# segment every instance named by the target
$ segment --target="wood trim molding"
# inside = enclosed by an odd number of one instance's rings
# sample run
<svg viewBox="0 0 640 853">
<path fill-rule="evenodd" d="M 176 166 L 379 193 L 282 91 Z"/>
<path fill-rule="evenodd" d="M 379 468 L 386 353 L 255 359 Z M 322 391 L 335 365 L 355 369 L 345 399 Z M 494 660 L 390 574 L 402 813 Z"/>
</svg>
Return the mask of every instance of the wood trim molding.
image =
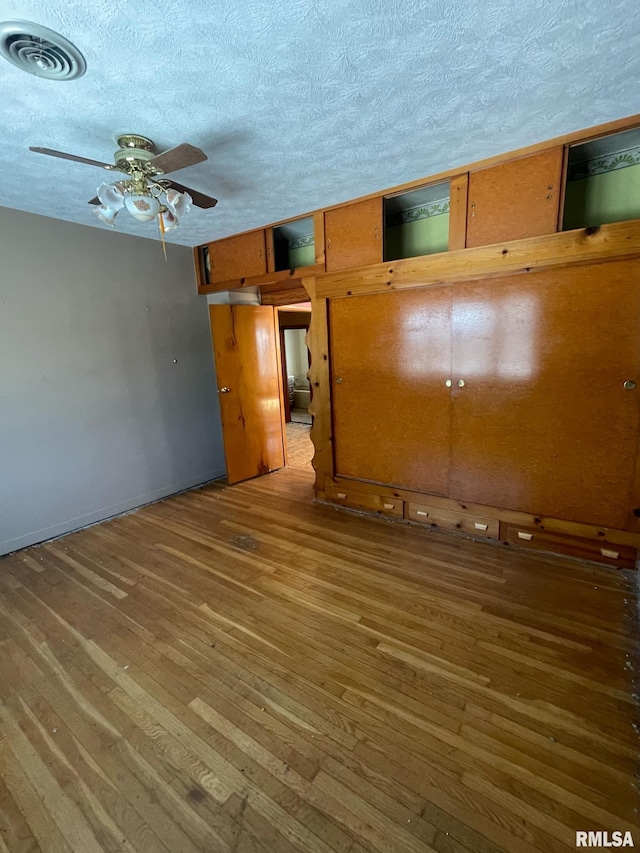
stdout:
<svg viewBox="0 0 640 853">
<path fill-rule="evenodd" d="M 198 293 L 205 292 L 200 289 L 207 286 L 204 282 L 202 259 L 200 252 L 200 250 L 205 247 L 203 246 L 193 248 L 193 257 L 195 277 Z"/>
<path fill-rule="evenodd" d="M 441 284 L 526 273 L 548 267 L 559 267 L 625 258 L 640 257 L 640 220 L 623 222 L 557 233 L 487 246 L 441 253 L 320 275 L 316 279 L 316 298 L 333 298 L 376 293 L 398 289 L 433 286 Z"/>
<path fill-rule="evenodd" d="M 324 264 L 315 264 L 315 265 L 294 269 L 284 270 L 220 282 L 208 285 L 198 286 L 198 293 L 202 295 L 206 294 L 257 286 L 282 283 L 295 280 L 299 283 L 302 276 L 313 276 L 324 272 Z"/>
<path fill-rule="evenodd" d="M 556 230 L 562 233 L 564 218 L 567 182 L 569 155 L 569 145 L 565 145 L 563 151 L 562 163 L 559 188 L 560 187 L 559 197 L 558 201 L 557 220 Z"/>
<path fill-rule="evenodd" d="M 313 213 L 314 231 L 315 264 L 321 266 L 323 271 L 325 268 L 325 231 L 324 210 Z"/>
<path fill-rule="evenodd" d="M 323 496 L 325 478 L 333 476 L 334 472 L 331 413 L 328 324 L 328 300 L 316 297 L 316 279 L 306 277 L 303 282 L 311 301 L 311 321 L 306 339 L 306 343 L 310 353 L 311 364 L 308 373 L 312 394 L 309 411 L 312 416 L 311 438 L 315 451 L 312 462 L 316 476 L 314 487 L 319 496 Z"/>
<path fill-rule="evenodd" d="M 274 239 L 273 234 L 273 227 L 266 227 L 265 232 L 266 260 L 267 260 L 267 273 L 271 275 L 275 272 Z"/>
<path fill-rule="evenodd" d="M 448 247 L 449 251 L 465 249 L 466 243 L 467 215 L 468 191 L 468 173 L 451 178 L 450 187 L 450 203 L 449 236 Z"/>
<path fill-rule="evenodd" d="M 293 305 L 297 303 L 304 303 L 308 302 L 309 297 L 300 280 L 296 280 L 292 286 L 266 286 L 260 287 L 260 302 L 264 305 L 280 306 Z"/>
</svg>

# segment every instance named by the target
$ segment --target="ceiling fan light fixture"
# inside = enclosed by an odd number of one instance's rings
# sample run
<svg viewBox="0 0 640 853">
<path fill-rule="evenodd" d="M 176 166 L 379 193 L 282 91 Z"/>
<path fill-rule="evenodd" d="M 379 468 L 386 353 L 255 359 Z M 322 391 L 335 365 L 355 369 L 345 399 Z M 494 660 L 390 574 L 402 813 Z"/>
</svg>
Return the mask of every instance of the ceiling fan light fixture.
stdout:
<svg viewBox="0 0 640 853">
<path fill-rule="evenodd" d="M 114 227 L 118 210 L 108 207 L 102 204 L 93 210 L 102 223 Z"/>
<path fill-rule="evenodd" d="M 162 230 L 166 233 L 175 230 L 179 223 L 178 217 L 170 209 L 166 209 L 158 214 L 162 221 Z"/>
<path fill-rule="evenodd" d="M 189 213 L 192 207 L 193 201 L 191 196 L 187 193 L 181 193 L 173 188 L 169 188 L 166 192 L 165 203 L 169 209 L 176 217 L 180 217 Z"/>
<path fill-rule="evenodd" d="M 56 81 L 66 81 L 82 77 L 86 70 L 86 62 L 80 50 L 63 36 L 48 28 L 36 23 L 20 20 L 0 22 L 0 55 L 19 69 L 36 76 Z"/>
<path fill-rule="evenodd" d="M 125 200 L 124 195 L 124 190 L 121 183 L 111 184 L 103 183 L 98 187 L 96 195 L 104 207 L 119 210 L 124 206 Z"/>
<path fill-rule="evenodd" d="M 146 194 L 128 193 L 124 200 L 124 205 L 129 213 L 135 218 L 140 221 L 147 222 L 152 221 L 158 214 L 160 210 L 160 203 L 157 198 Z"/>
</svg>

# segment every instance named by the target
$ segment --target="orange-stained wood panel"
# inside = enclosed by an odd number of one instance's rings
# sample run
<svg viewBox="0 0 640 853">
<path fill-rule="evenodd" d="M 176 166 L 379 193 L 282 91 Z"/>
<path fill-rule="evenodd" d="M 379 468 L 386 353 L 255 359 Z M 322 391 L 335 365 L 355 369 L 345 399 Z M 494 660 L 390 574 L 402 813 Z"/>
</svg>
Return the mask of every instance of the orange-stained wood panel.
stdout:
<svg viewBox="0 0 640 853">
<path fill-rule="evenodd" d="M 467 212 L 468 198 L 468 185 L 469 177 L 467 173 L 451 179 L 450 184 L 450 199 L 449 232 L 448 248 L 450 251 L 464 249 L 466 245 Z"/>
<path fill-rule="evenodd" d="M 559 147 L 485 169 L 469 173 L 468 212 L 466 247 L 473 247 L 554 233 L 557 229 L 558 212 L 563 156 L 563 147 Z"/>
<path fill-rule="evenodd" d="M 275 308 L 267 306 L 230 305 L 209 305 L 221 413 L 228 481 L 233 483 L 281 468 L 285 463 L 284 455 L 278 353 L 276 341 Z"/>
<path fill-rule="evenodd" d="M 450 429 L 450 389 L 444 384 L 450 375 L 451 344 L 450 335 L 450 287 L 443 287 L 334 300 L 330 300 L 330 328 L 335 464 L 336 474 L 441 494 L 448 494 Z"/>
<path fill-rule="evenodd" d="M 628 515 L 640 418 L 640 260 L 631 260 L 545 271 L 493 281 L 465 283 L 452 287 L 453 396 L 451 498 L 570 520 L 623 528 Z M 626 380 L 638 383 L 639 389 L 625 390 Z"/>
<path fill-rule="evenodd" d="M 382 198 L 378 197 L 325 212 L 326 268 L 328 272 L 379 263 L 383 260 L 382 243 Z"/>
<path fill-rule="evenodd" d="M 263 229 L 226 238 L 209 244 L 211 271 L 210 280 L 212 284 L 250 276 L 263 274 L 267 272 L 267 265 L 265 247 L 265 233 Z"/>
</svg>

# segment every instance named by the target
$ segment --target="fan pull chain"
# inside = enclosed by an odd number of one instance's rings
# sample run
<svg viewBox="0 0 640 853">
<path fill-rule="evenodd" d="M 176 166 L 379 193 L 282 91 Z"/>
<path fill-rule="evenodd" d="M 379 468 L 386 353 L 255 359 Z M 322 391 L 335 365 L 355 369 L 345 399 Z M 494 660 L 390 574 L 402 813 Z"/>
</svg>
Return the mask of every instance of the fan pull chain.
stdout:
<svg viewBox="0 0 640 853">
<path fill-rule="evenodd" d="M 165 231 L 162 213 L 161 211 L 158 215 L 158 223 L 163 252 L 165 261 L 167 260 L 167 256 L 166 247 L 164 236 Z"/>
</svg>

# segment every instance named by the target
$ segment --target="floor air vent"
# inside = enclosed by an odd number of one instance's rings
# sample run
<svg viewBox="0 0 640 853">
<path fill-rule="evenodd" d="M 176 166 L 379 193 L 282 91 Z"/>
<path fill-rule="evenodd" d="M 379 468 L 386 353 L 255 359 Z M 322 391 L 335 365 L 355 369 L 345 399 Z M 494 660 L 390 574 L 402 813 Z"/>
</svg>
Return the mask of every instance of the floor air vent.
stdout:
<svg viewBox="0 0 640 853">
<path fill-rule="evenodd" d="M 78 49 L 69 41 L 52 30 L 35 23 L 24 21 L 9 21 L 0 23 L 0 55 L 22 70 L 34 75 L 53 80 L 72 80 L 80 77 L 85 73 L 86 65 L 84 58 Z"/>
</svg>

